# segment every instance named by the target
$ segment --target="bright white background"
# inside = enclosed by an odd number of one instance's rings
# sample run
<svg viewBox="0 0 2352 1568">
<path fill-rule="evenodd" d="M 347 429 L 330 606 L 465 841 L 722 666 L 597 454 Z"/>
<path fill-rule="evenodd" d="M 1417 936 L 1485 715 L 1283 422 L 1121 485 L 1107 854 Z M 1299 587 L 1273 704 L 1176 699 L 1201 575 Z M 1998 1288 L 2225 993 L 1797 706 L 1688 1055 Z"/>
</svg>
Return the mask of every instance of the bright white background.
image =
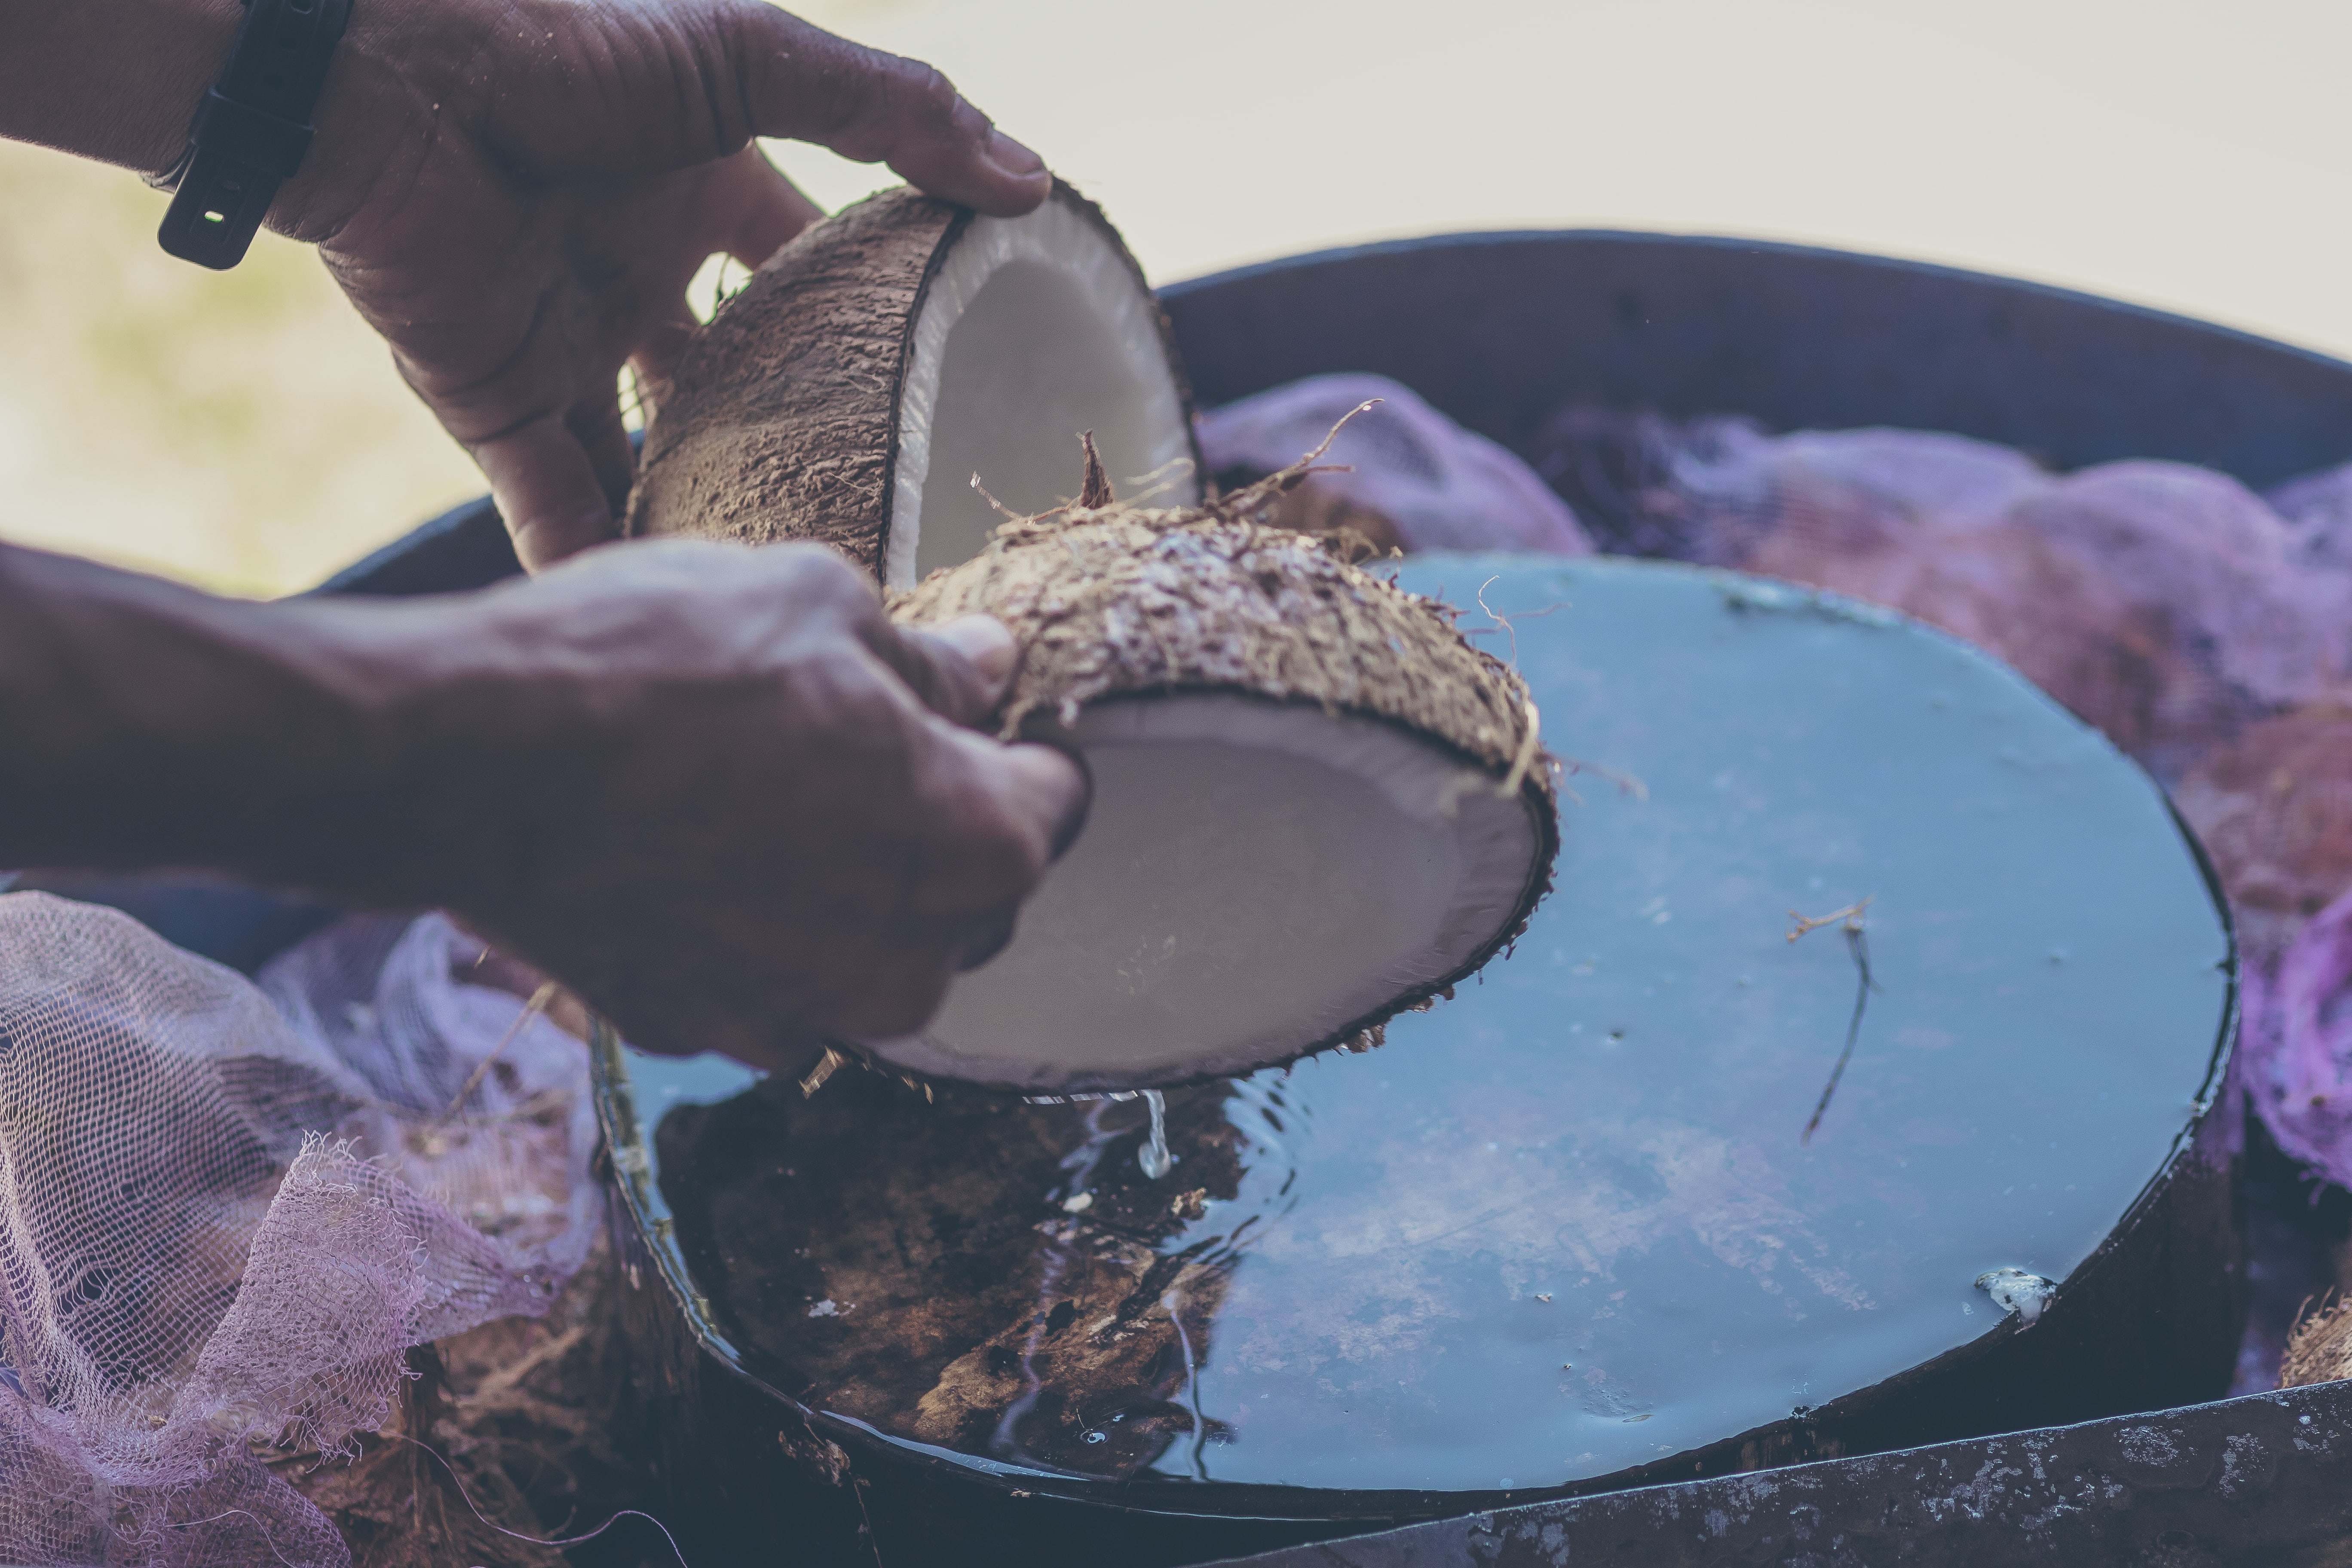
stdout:
<svg viewBox="0 0 2352 1568">
<path fill-rule="evenodd" d="M 1948 261 L 2140 300 L 2352 356 L 2352 131 L 2345 124 L 2352 8 L 2345 0 L 817 0 L 803 14 L 866 42 L 929 58 L 1110 211 L 1156 279 L 1347 241 L 1464 228 L 1596 226 L 1760 236 Z M 247 592 L 299 586 L 476 486 L 304 255 L 282 244 L 225 280 L 164 261 L 151 240 L 161 201 L 123 174 L 75 168 L 30 149 L 0 149 L 0 533 L 137 562 Z M 807 149 L 785 149 L 781 161 L 827 205 L 865 195 L 881 176 Z"/>
</svg>

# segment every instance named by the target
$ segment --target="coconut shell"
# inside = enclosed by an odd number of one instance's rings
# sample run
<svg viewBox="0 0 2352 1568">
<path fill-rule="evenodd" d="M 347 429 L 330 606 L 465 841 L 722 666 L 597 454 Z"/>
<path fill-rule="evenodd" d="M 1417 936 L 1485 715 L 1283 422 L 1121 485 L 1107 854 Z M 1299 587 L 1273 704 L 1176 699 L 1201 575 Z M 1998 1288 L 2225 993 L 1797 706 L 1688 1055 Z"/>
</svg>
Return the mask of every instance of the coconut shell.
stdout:
<svg viewBox="0 0 2352 1568">
<path fill-rule="evenodd" d="M 897 618 L 917 626 L 978 613 L 995 616 L 1011 629 L 1023 650 L 1002 713 L 1007 738 L 1033 730 L 1034 714 L 1072 721 L 1081 706 L 1112 698 L 1223 689 L 1384 720 L 1443 743 L 1528 795 L 1531 809 L 1550 823 L 1554 787 L 1538 743 L 1538 717 L 1525 682 L 1506 664 L 1471 645 L 1455 626 L 1457 612 L 1345 561 L 1321 540 L 1258 521 L 1244 503 L 1196 509 L 1073 508 L 1007 523 L 974 561 L 935 574 L 894 603 Z"/>
<path fill-rule="evenodd" d="M 831 544 L 881 578 L 891 522 L 902 389 L 913 357 L 914 324 L 935 277 L 975 216 L 969 210 L 903 187 L 876 195 L 809 228 L 778 251 L 689 342 L 667 387 L 658 389 L 624 526 L 628 537 L 709 536 L 755 543 L 811 540 Z M 1098 207 L 1058 180 L 1047 200 L 1068 206 L 1099 232 L 1132 271 L 1139 294 L 1150 294 L 1143 275 Z M 1171 378 L 1189 426 L 1192 405 L 1166 318 L 1155 310 Z"/>
<path fill-rule="evenodd" d="M 1517 671 L 1472 645 L 1455 626 L 1457 611 L 1349 563 L 1348 542 L 1315 538 L 1260 521 L 1307 470 L 1303 464 L 1203 509 L 1069 508 L 1006 523 L 973 561 L 936 574 L 893 602 L 895 616 L 914 626 L 987 613 L 1010 628 L 1022 650 L 1002 709 L 1002 735 L 1046 737 L 1092 702 L 1185 692 L 1225 691 L 1381 721 L 1413 733 L 1486 770 L 1502 792 L 1519 795 L 1536 825 L 1539 851 L 1512 916 L 1466 963 L 1302 1051 L 1373 1044 L 1385 1019 L 1450 989 L 1516 939 L 1549 888 L 1559 841 L 1554 763 L 1540 746 L 1538 711 Z M 1088 489 L 1098 473 L 1089 447 Z"/>
</svg>

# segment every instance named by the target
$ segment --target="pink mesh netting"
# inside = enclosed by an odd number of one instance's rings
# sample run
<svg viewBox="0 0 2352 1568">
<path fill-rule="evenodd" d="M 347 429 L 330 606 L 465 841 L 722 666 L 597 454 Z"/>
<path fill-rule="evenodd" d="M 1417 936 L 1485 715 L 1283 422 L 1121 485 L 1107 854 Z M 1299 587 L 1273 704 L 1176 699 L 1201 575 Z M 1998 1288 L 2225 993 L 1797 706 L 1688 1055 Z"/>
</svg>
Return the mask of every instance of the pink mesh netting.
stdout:
<svg viewBox="0 0 2352 1568">
<path fill-rule="evenodd" d="M 2254 959 L 2272 962 L 2298 927 L 2352 887 L 2352 689 L 2338 698 L 2315 701 L 2251 726 L 2235 741 L 2203 756 L 2173 792 L 2175 803 L 2208 849 L 2240 912 L 2242 940 Z"/>
<path fill-rule="evenodd" d="M 346 922 L 282 960 L 271 978 L 277 996 L 311 1005 L 289 1024 L 258 986 L 166 943 L 124 915 L 34 892 L 0 895 L 0 1562 L 55 1568 L 270 1563 L 340 1568 L 350 1557 L 333 1526 L 257 1457 L 257 1446 L 289 1438 L 332 1456 L 386 1419 L 410 1346 L 509 1313 L 542 1311 L 588 1243 L 583 1226 L 585 1079 L 575 1043 L 566 1080 L 545 1037 L 525 1047 L 515 998 L 460 983 L 446 956 L 467 946 L 444 921 L 393 922 L 370 985 L 335 965 L 358 946 L 352 925 L 382 942 L 386 923 Z M 492 1051 L 520 1063 L 508 1079 L 492 1068 L 456 1116 L 434 1098 L 450 1079 L 453 1098 Z M 515 1188 L 545 1195 L 515 1216 L 483 1194 Z M 341 992 L 305 991 L 303 983 L 333 972 L 352 981 Z M 459 1215 L 488 1202 L 493 1225 L 478 1227 Z"/>
<path fill-rule="evenodd" d="M 1718 562 L 1891 605 L 1991 650 L 2168 779 L 2260 716 L 2316 697 L 2345 670 L 2347 593 L 2343 574 L 2294 560 L 2294 531 L 2260 499 L 2227 477 L 2171 462 L 2116 462 L 2061 478 L 2037 472 L 2020 455 L 1953 437 L 1904 432 L 1858 431 L 1752 438 L 1704 465 L 1685 465 L 1684 500 Z"/>
<path fill-rule="evenodd" d="M 2299 564 L 2336 570 L 2352 570 L 2352 463 L 2296 478 L 2266 492 L 2264 498 L 2293 532 L 2292 553 Z"/>
<path fill-rule="evenodd" d="M 2281 1148 L 2339 1185 L 2352 1185 L 2352 894 L 2347 894 L 2306 923 L 2274 964 L 2250 963 L 2244 975 L 2243 1061 L 2239 1074 L 2250 1098 Z"/>
<path fill-rule="evenodd" d="M 258 975 L 260 987 L 304 1041 L 355 1076 L 368 1097 L 370 1120 L 362 1140 L 371 1152 L 394 1155 L 402 1175 L 480 1230 L 519 1247 L 564 1277 L 584 1260 L 603 1209 L 587 1165 L 597 1135 L 582 1043 L 541 1011 L 521 1007 L 519 996 L 485 980 L 487 948 L 437 913 L 420 917 L 362 915 L 345 919 L 271 962 Z"/>
</svg>

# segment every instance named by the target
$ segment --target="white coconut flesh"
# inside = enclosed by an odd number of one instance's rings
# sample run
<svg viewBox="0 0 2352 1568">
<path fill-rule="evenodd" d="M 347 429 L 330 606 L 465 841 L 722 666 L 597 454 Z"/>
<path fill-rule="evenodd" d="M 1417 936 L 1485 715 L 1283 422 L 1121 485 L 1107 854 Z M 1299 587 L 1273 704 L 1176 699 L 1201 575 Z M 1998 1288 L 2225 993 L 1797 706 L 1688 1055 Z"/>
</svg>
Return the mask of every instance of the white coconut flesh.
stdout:
<svg viewBox="0 0 2352 1568">
<path fill-rule="evenodd" d="M 918 311 L 901 396 L 884 580 L 892 588 L 909 588 L 932 571 L 972 558 L 1002 518 L 970 485 L 975 473 L 999 502 L 1019 513 L 1041 512 L 1070 498 L 1076 435 L 1091 429 L 1109 476 L 1123 498 L 1187 506 L 1201 499 L 1185 418 L 1152 301 L 1129 265 L 1101 230 L 1069 205 L 1055 199 L 1024 217 L 971 220 L 933 276 Z"/>
<path fill-rule="evenodd" d="M 1243 1071 L 1289 1059 L 1458 973 L 1507 933 L 1539 867 L 1539 829 L 1528 804 L 1444 747 L 1379 721 L 1233 694 L 1192 694 L 1107 702 L 1083 711 L 1066 735 L 1087 756 L 1096 792 L 1087 829 L 1023 910 L 1013 942 L 990 963 L 956 980 L 934 1021 L 921 1034 L 867 1044 L 879 1058 L 915 1072 L 1045 1092 L 1134 1089 Z"/>
</svg>

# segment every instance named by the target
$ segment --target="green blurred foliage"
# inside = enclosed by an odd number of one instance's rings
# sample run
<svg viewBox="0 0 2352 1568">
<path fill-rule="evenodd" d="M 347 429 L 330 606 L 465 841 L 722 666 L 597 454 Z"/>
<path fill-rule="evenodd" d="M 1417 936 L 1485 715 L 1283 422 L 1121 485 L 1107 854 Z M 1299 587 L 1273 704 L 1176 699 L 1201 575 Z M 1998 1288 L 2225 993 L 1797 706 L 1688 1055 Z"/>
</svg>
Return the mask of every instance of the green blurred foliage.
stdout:
<svg viewBox="0 0 2352 1568">
<path fill-rule="evenodd" d="M 309 249 L 265 234 L 242 267 L 220 275 L 165 258 L 153 240 L 165 200 L 131 175 L 28 146 L 0 145 L 0 537 L 156 570 L 237 594 L 273 595 L 305 586 L 435 511 L 481 489 L 478 475 L 406 391 L 383 346 L 351 310 Z"/>
</svg>

